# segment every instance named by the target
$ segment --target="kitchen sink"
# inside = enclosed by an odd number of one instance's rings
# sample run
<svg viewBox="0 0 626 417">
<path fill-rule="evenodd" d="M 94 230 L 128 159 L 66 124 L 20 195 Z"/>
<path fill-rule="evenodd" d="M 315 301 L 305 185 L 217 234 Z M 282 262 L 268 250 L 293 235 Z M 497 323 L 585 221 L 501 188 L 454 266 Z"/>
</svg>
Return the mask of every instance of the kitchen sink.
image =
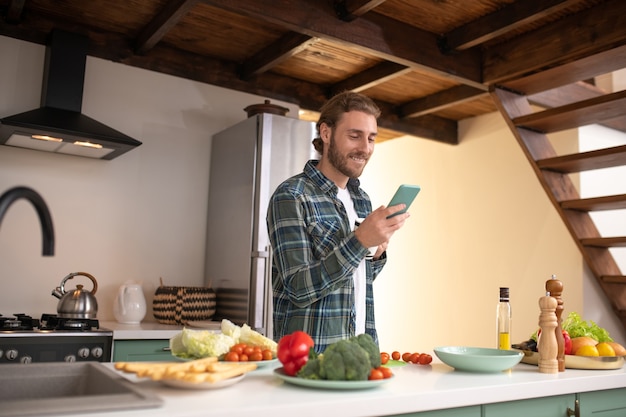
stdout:
<svg viewBox="0 0 626 417">
<path fill-rule="evenodd" d="M 163 401 L 153 393 L 143 391 L 133 383 L 100 363 L 94 362 L 81 362 L 79 363 L 48 363 L 0 365 L 0 416 L 38 416 L 54 414 L 66 415 L 73 413 L 125 410 L 160 407 Z"/>
</svg>

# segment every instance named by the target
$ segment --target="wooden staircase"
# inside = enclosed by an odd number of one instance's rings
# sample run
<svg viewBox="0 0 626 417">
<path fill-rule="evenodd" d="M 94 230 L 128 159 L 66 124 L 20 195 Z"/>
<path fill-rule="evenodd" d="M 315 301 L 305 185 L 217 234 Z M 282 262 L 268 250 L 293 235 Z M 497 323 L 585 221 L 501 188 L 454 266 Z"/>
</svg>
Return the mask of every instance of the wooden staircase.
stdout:
<svg viewBox="0 0 626 417">
<path fill-rule="evenodd" d="M 605 93 L 589 83 L 581 81 L 571 82 L 572 67 L 567 65 L 521 79 L 492 86 L 490 92 L 497 106 L 524 152 L 542 186 L 567 227 L 580 250 L 584 259 L 611 305 L 614 312 L 626 329 L 626 279 L 609 249 L 619 247 L 626 247 L 626 236 L 601 236 L 590 213 L 597 211 L 626 209 L 626 194 L 601 196 L 592 198 L 582 198 L 569 175 L 585 171 L 626 165 L 626 146 L 620 146 L 564 155 L 558 155 L 547 134 L 591 124 L 601 124 L 626 132 L 626 91 Z M 578 71 L 589 78 L 601 75 L 590 68 L 585 71 Z M 602 71 L 607 70 L 605 61 Z"/>
</svg>

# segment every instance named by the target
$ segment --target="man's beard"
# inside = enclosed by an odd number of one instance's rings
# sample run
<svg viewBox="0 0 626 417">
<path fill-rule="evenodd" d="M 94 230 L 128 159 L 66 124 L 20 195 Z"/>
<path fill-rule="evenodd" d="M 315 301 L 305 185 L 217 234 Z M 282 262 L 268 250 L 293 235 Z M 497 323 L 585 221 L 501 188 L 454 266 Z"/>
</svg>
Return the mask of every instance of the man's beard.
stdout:
<svg viewBox="0 0 626 417">
<path fill-rule="evenodd" d="M 361 175 L 366 164 L 367 164 L 368 156 L 360 152 L 346 155 L 345 156 L 340 153 L 336 145 L 334 132 L 331 134 L 328 152 L 328 158 L 331 165 L 341 173 L 349 178 L 357 178 Z M 362 168 L 351 168 L 349 165 L 350 156 L 355 156 L 364 159 L 365 163 Z"/>
</svg>

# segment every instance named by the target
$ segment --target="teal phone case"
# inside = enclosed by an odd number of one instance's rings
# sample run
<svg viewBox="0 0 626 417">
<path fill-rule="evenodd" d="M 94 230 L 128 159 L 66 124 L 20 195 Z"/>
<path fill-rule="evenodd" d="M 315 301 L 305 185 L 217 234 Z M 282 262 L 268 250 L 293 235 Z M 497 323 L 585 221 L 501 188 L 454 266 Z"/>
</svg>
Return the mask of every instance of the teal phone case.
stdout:
<svg viewBox="0 0 626 417">
<path fill-rule="evenodd" d="M 393 206 L 402 203 L 406 205 L 405 209 L 402 210 L 387 217 L 389 218 L 399 214 L 406 212 L 421 189 L 421 187 L 416 185 L 403 184 L 399 186 L 399 187 L 387 207 Z"/>
</svg>

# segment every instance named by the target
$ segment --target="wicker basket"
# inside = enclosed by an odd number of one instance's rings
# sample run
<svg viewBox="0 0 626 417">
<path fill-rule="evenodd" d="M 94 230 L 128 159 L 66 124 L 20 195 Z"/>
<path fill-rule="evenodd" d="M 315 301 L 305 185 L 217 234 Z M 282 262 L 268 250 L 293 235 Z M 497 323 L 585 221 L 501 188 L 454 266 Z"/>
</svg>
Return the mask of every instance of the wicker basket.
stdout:
<svg viewBox="0 0 626 417">
<path fill-rule="evenodd" d="M 210 320 L 216 312 L 216 295 L 213 289 L 205 287 L 180 287 L 164 286 L 161 278 L 161 284 L 156 290 L 153 302 L 153 313 L 155 318 L 159 323 L 166 324 L 186 324 L 190 321 Z"/>
</svg>

